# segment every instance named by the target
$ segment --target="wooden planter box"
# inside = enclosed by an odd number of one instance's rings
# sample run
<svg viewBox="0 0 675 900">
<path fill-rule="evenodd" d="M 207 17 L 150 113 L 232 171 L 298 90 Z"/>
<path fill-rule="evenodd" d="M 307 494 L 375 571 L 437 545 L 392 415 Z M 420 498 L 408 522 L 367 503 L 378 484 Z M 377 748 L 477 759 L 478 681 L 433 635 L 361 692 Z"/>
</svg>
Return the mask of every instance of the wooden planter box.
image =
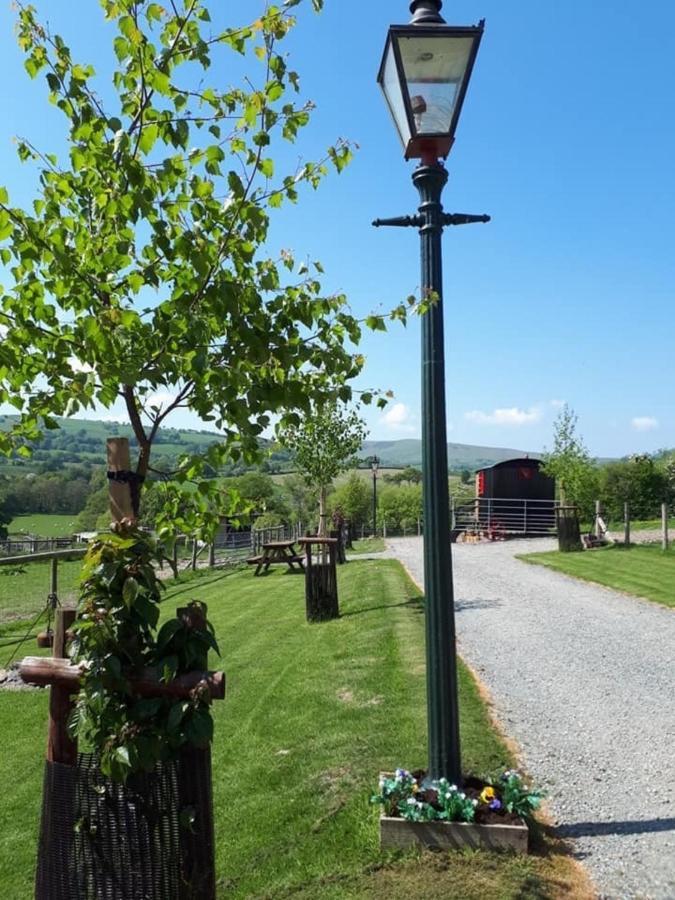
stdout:
<svg viewBox="0 0 675 900">
<path fill-rule="evenodd" d="M 500 850 L 511 850 L 521 853 L 528 853 L 528 829 L 524 822 L 520 824 L 503 824 L 482 825 L 458 822 L 411 822 L 401 818 L 388 817 L 383 815 L 380 819 L 380 850 L 404 849 L 416 846 L 442 850 L 469 849 Z"/>
</svg>

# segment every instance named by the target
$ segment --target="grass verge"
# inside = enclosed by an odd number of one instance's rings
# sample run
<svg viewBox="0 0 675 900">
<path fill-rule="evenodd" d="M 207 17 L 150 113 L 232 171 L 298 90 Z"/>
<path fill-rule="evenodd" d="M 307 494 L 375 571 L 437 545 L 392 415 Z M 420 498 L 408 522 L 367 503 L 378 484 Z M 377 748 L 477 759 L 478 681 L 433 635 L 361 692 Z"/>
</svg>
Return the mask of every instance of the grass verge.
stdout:
<svg viewBox="0 0 675 900">
<path fill-rule="evenodd" d="M 223 654 L 222 663 L 228 681 L 227 700 L 214 706 L 216 733 L 213 749 L 214 804 L 216 817 L 219 898 L 301 898 L 319 900 L 354 898 L 455 898 L 465 900 L 533 900 L 592 897 L 583 876 L 554 841 L 540 836 L 536 855 L 528 857 L 485 853 L 379 854 L 376 810 L 367 804 L 381 770 L 424 765 L 426 721 L 422 602 L 397 561 L 353 561 L 339 570 L 341 619 L 311 627 L 304 620 L 304 579 L 278 571 L 258 579 L 248 570 L 228 573 L 198 572 L 168 587 L 165 615 L 192 597 L 208 602 Z M 0 878 L 3 900 L 22 900 L 31 896 L 46 724 L 47 695 L 42 692 L 0 694 L 0 727 L 5 745 L 0 758 L 0 794 L 3 798 L 3 824 L 0 834 Z M 459 667 L 463 770 L 488 774 L 512 763 L 511 755 L 492 726 L 475 682 L 464 667 Z"/>
<path fill-rule="evenodd" d="M 657 602 L 675 609 L 675 547 L 664 552 L 659 545 L 641 544 L 628 547 L 617 545 L 576 553 L 547 552 L 522 555 L 517 558 L 529 563 L 545 566 L 575 577 Z"/>
</svg>

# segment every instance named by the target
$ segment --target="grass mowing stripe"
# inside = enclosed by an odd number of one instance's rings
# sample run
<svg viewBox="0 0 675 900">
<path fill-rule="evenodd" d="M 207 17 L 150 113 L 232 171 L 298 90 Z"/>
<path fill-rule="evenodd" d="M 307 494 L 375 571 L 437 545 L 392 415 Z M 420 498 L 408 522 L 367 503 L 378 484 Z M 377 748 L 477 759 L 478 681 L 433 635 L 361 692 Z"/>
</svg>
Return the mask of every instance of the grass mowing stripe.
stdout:
<svg viewBox="0 0 675 900">
<path fill-rule="evenodd" d="M 565 574 L 654 601 L 669 607 L 675 608 L 675 547 L 664 552 L 660 546 L 641 544 L 626 548 L 619 545 L 577 553 L 550 552 L 529 554 L 518 557 L 526 562 L 552 568 Z"/>
</svg>

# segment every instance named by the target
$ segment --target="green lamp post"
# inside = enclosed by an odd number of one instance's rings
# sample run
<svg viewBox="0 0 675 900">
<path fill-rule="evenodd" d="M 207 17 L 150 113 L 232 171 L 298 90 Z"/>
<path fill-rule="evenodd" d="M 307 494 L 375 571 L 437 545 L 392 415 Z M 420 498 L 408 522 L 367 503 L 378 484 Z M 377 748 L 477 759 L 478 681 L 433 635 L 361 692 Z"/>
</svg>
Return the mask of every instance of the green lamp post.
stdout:
<svg viewBox="0 0 675 900">
<path fill-rule="evenodd" d="M 440 197 L 449 175 L 441 161 L 449 154 L 483 31 L 483 21 L 473 27 L 450 27 L 441 16 L 442 0 L 413 0 L 410 7 L 413 17 L 409 25 L 390 27 L 378 79 L 404 147 L 405 158 L 421 160 L 412 177 L 421 198 L 418 215 L 376 220 L 373 224 L 419 228 L 421 241 L 422 297 L 434 300 L 422 320 L 422 416 L 424 523 L 424 554 L 429 776 L 460 783 L 461 777 L 453 589 L 450 532 L 446 420 L 442 264 L 442 234 L 445 226 L 489 221 L 489 217 L 444 213 Z"/>
</svg>

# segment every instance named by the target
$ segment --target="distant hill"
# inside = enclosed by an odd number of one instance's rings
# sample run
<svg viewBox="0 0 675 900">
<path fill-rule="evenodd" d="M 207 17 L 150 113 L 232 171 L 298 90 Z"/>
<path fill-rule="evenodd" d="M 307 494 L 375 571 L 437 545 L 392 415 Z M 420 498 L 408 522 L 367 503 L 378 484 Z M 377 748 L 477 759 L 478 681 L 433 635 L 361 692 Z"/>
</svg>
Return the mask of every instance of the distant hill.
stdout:
<svg viewBox="0 0 675 900">
<path fill-rule="evenodd" d="M 509 459 L 528 456 L 540 459 L 541 453 L 514 449 L 488 447 L 456 443 L 448 443 L 448 457 L 449 469 L 455 471 L 466 469 L 473 470 L 488 466 Z M 384 467 L 414 466 L 420 467 L 422 462 L 422 445 L 420 439 L 409 439 L 394 441 L 366 441 L 358 457 L 363 458 L 375 455 L 379 457 Z"/>
<path fill-rule="evenodd" d="M 15 459 L 0 465 L 6 474 L 8 468 L 21 467 L 24 471 L 39 470 L 56 470 L 69 465 L 101 466 L 104 460 L 106 438 L 113 436 L 128 437 L 132 451 L 136 443 L 130 426 L 108 421 L 73 419 L 59 419 L 59 429 L 45 432 L 43 439 L 34 446 L 33 456 L 30 460 Z M 183 454 L 198 454 L 220 438 L 214 431 L 167 428 L 161 428 L 157 436 L 154 451 L 154 464 L 170 463 Z M 486 447 L 455 443 L 448 443 L 449 467 L 453 471 L 472 470 L 511 458 L 528 455 L 526 451 L 514 449 Z M 358 456 L 363 459 L 377 454 L 383 467 L 421 466 L 421 442 L 418 438 L 393 441 L 367 441 Z M 265 468 L 279 473 L 293 468 L 291 453 L 280 448 L 274 450 Z M 0 415 L 0 429 L 8 429 L 13 417 Z M 530 456 L 536 457 L 540 454 L 529 452 Z"/>
</svg>

